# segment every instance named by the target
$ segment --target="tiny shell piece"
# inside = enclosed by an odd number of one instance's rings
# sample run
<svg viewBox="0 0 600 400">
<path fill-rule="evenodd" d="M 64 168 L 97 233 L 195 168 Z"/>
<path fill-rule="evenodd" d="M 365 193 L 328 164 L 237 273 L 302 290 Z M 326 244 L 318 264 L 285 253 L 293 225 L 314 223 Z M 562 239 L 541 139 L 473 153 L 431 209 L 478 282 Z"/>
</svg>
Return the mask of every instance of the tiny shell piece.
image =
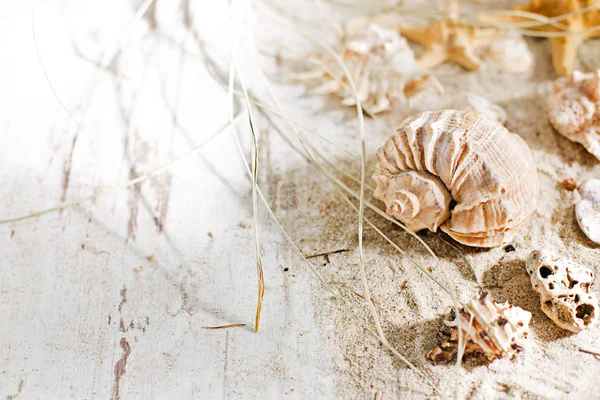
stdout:
<svg viewBox="0 0 600 400">
<path fill-rule="evenodd" d="M 576 218 L 580 227 L 588 238 L 597 244 L 600 244 L 600 179 L 591 179 L 582 183 L 578 189 L 581 199 L 577 204 L 575 208 Z"/>
<path fill-rule="evenodd" d="M 565 190 L 572 191 L 576 190 L 579 186 L 579 184 L 576 179 L 572 178 L 566 178 L 568 179 L 564 179 L 561 183 L 562 186 Z"/>
<path fill-rule="evenodd" d="M 549 100 L 549 120 L 558 132 L 572 141 L 580 143 L 592 154 L 600 160 L 600 70 L 590 73 L 582 73 L 575 71 L 568 77 L 560 78 L 555 82 L 554 91 Z"/>
<path fill-rule="evenodd" d="M 387 214 L 399 220 L 414 232 L 426 228 L 434 232 L 439 228 L 461 244 L 479 247 L 495 247 L 511 239 L 514 233 L 528 220 L 535 210 L 538 201 L 537 174 L 531 153 L 526 143 L 518 136 L 476 111 L 443 110 L 434 112 L 425 112 L 406 119 L 378 151 L 378 163 L 373 178 L 377 185 L 372 197 L 385 202 Z"/>
<path fill-rule="evenodd" d="M 533 289 L 540 296 L 541 310 L 561 328 L 577 333 L 594 325 L 598 318 L 597 314 L 598 302 L 596 296 L 588 292 L 595 274 L 590 269 L 561 258 L 550 253 L 536 250 L 529 255 L 526 265 L 527 272 L 530 276 Z"/>
<path fill-rule="evenodd" d="M 476 353 L 482 353 L 490 360 L 507 356 L 512 357 L 522 348 L 521 344 L 528 334 L 528 327 L 531 317 L 530 313 L 518 307 L 509 305 L 508 302 L 501 304 L 494 302 L 487 293 L 483 293 L 479 299 L 472 300 L 460 311 L 461 327 L 466 341 L 465 356 Z M 458 325 L 456 317 L 452 322 L 446 322 L 449 328 L 438 337 L 440 345 L 431 350 L 427 356 L 436 364 L 446 363 L 456 359 L 458 352 Z"/>
<path fill-rule="evenodd" d="M 491 43 L 488 49 L 489 56 L 503 69 L 508 72 L 516 74 L 525 72 L 531 69 L 534 61 L 534 57 L 525 40 L 522 36 L 513 32 L 509 32 L 502 38 Z"/>
</svg>

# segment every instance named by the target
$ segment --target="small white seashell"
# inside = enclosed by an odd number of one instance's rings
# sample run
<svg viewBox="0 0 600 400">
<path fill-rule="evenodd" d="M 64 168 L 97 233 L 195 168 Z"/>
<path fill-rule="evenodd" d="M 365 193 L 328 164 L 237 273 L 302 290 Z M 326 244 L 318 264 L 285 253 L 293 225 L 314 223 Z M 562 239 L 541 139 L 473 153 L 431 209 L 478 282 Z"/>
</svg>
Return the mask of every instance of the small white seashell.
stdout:
<svg viewBox="0 0 600 400">
<path fill-rule="evenodd" d="M 488 49 L 489 56 L 505 70 L 511 73 L 522 73 L 531 69 L 534 61 L 534 57 L 522 35 L 512 32 L 507 34 L 502 38 L 492 42 Z"/>
<path fill-rule="evenodd" d="M 483 353 L 490 360 L 507 356 L 511 357 L 522 348 L 521 344 L 528 334 L 528 328 L 531 317 L 530 313 L 518 307 L 509 305 L 508 302 L 500 304 L 493 301 L 487 293 L 483 293 L 480 298 L 469 302 L 460 312 L 461 329 L 466 341 L 465 356 L 474 353 Z M 431 350 L 427 356 L 436 364 L 445 363 L 456 359 L 458 351 L 458 324 L 456 319 L 446 324 L 451 328 L 439 336 L 440 345 Z"/>
<path fill-rule="evenodd" d="M 507 113 L 502 107 L 490 101 L 483 97 L 470 92 L 465 92 L 456 106 L 456 109 L 461 110 L 474 110 L 479 112 L 489 118 L 489 119 L 497 122 L 503 125 L 507 120 Z"/>
<path fill-rule="evenodd" d="M 559 78 L 555 83 L 554 91 L 549 100 L 549 120 L 557 131 L 562 135 L 575 142 L 581 143 L 590 153 L 600 160 L 600 69 L 590 73 L 573 72 L 569 77 Z"/>
<path fill-rule="evenodd" d="M 588 292 L 595 274 L 590 269 L 561 258 L 549 252 L 536 250 L 529 255 L 526 265 L 527 272 L 530 276 L 533 289 L 540 296 L 541 310 L 561 328 L 577 333 L 594 325 L 598 318 L 598 301 L 595 295 Z"/>
<path fill-rule="evenodd" d="M 478 247 L 495 247 L 511 239 L 513 235 L 534 213 L 538 201 L 537 172 L 530 150 L 521 137 L 508 131 L 505 127 L 475 111 L 444 110 L 433 112 L 425 112 L 406 119 L 377 152 L 378 162 L 373 178 L 377 185 L 372 197 L 385 202 L 387 214 L 403 222 L 409 229 L 416 231 L 426 228 L 434 232 L 439 228 L 461 244 Z"/>
<path fill-rule="evenodd" d="M 591 179 L 582 183 L 578 189 L 581 199 L 577 204 L 575 208 L 576 218 L 580 227 L 587 237 L 595 243 L 600 244 L 600 179 Z"/>
</svg>

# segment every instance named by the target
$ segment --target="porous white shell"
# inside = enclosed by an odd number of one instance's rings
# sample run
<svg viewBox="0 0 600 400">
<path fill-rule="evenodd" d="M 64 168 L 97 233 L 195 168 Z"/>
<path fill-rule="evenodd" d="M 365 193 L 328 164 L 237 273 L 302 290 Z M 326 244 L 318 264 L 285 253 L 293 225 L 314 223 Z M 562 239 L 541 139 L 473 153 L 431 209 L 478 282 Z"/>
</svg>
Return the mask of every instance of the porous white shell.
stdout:
<svg viewBox="0 0 600 400">
<path fill-rule="evenodd" d="M 527 337 L 529 324 L 531 317 L 530 313 L 518 307 L 509 305 L 508 302 L 500 304 L 493 301 L 487 293 L 483 293 L 479 299 L 471 300 L 460 312 L 461 330 L 466 340 L 465 354 L 481 352 L 490 360 L 507 356 L 511 357 L 521 349 L 523 340 Z M 446 324 L 452 328 L 440 337 L 440 345 L 432 350 L 427 356 L 437 364 L 444 363 L 456 359 L 458 348 L 458 322 L 457 318 Z"/>
<path fill-rule="evenodd" d="M 457 102 L 456 109 L 463 110 L 474 110 L 479 112 L 492 120 L 502 124 L 506 123 L 507 117 L 507 113 L 502 107 L 494 103 L 483 97 L 470 92 L 464 92 Z"/>
<path fill-rule="evenodd" d="M 531 70 L 534 61 L 534 57 L 522 35 L 512 32 L 507 34 L 502 38 L 492 42 L 488 48 L 488 53 L 491 58 L 506 71 L 512 73 L 522 73 Z"/>
<path fill-rule="evenodd" d="M 595 243 L 600 244 L 600 179 L 591 179 L 584 182 L 579 186 L 578 191 L 581 199 L 577 204 L 575 208 L 576 218 L 580 227 L 586 236 Z"/>
<path fill-rule="evenodd" d="M 530 276 L 533 289 L 540 296 L 541 310 L 561 328 L 577 333 L 594 325 L 598 318 L 598 300 L 594 294 L 589 293 L 589 289 L 595 276 L 590 269 L 561 258 L 547 251 L 539 251 L 535 250 L 529 255 L 526 265 L 527 272 Z"/>
<path fill-rule="evenodd" d="M 379 160 L 373 178 L 377 185 L 373 196 L 386 204 L 386 212 L 414 231 L 426 228 L 435 232 L 438 227 L 459 242 L 467 245 L 481 247 L 495 247 L 510 239 L 516 230 L 527 221 L 534 211 L 538 202 L 537 174 L 530 150 L 523 140 L 496 122 L 475 111 L 446 110 L 419 114 L 405 120 L 379 150 L 377 154 Z"/>
<path fill-rule="evenodd" d="M 549 101 L 549 120 L 558 132 L 573 141 L 581 144 L 592 154 L 600 160 L 600 69 L 590 73 L 573 72 L 570 76 L 558 79 L 555 83 L 554 90 Z"/>
</svg>

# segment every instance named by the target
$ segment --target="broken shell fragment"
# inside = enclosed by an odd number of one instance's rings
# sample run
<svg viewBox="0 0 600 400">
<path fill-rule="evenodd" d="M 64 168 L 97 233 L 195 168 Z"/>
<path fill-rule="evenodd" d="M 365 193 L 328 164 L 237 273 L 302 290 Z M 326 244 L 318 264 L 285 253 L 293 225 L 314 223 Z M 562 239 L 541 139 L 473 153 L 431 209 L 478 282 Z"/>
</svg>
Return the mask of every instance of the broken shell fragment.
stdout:
<svg viewBox="0 0 600 400">
<path fill-rule="evenodd" d="M 595 274 L 590 269 L 561 258 L 548 252 L 544 252 L 535 250 L 529 255 L 526 265 L 527 272 L 530 276 L 533 289 L 540 296 L 541 310 L 561 328 L 577 333 L 596 324 L 598 303 L 596 296 L 588 292 Z"/>
<path fill-rule="evenodd" d="M 313 94 L 335 94 L 342 99 L 342 105 L 355 106 L 358 97 L 365 111 L 371 115 L 390 110 L 394 99 L 406 99 L 434 87 L 438 82 L 430 76 L 420 74 L 414 53 L 407 41 L 394 30 L 384 29 L 373 22 L 360 38 L 356 36 L 356 27 L 352 29 L 353 38 L 342 43 L 340 50 L 346 69 L 340 66 L 339 62 L 328 54 L 317 54 L 310 56 L 311 60 L 320 66 L 315 70 L 291 75 L 295 81 L 315 84 L 310 91 Z M 346 71 L 347 70 L 352 79 L 357 95 L 352 90 Z"/>
<path fill-rule="evenodd" d="M 578 189 L 581 199 L 577 204 L 575 208 L 576 218 L 581 229 L 587 237 L 595 243 L 600 245 L 600 179 L 591 179 L 582 183 Z"/>
<path fill-rule="evenodd" d="M 479 247 L 495 247 L 511 239 L 515 232 L 528 220 L 535 210 L 538 201 L 537 174 L 531 153 L 526 143 L 517 135 L 510 132 L 500 124 L 475 111 L 444 110 L 433 112 L 425 112 L 406 119 L 378 151 L 378 163 L 373 178 L 377 185 L 373 197 L 385 202 L 387 214 L 399 220 L 414 232 L 426 228 L 434 232 L 439 228 L 461 244 Z"/>
<path fill-rule="evenodd" d="M 569 77 L 560 78 L 555 82 L 554 91 L 549 100 L 549 120 L 557 131 L 568 139 L 581 144 L 593 155 L 600 160 L 600 69 L 590 73 L 573 72 Z"/>
<path fill-rule="evenodd" d="M 490 360 L 503 357 L 511 357 L 522 349 L 522 343 L 528 334 L 528 327 L 532 314 L 518 307 L 509 305 L 508 302 L 501 304 L 494 302 L 487 293 L 483 293 L 480 298 L 469 302 L 460 312 L 461 329 L 466 341 L 464 355 L 482 353 Z M 446 324 L 449 328 L 438 337 L 440 345 L 431 350 L 427 355 L 436 365 L 449 362 L 457 358 L 459 341 L 458 332 L 458 322 L 456 318 Z"/>
</svg>

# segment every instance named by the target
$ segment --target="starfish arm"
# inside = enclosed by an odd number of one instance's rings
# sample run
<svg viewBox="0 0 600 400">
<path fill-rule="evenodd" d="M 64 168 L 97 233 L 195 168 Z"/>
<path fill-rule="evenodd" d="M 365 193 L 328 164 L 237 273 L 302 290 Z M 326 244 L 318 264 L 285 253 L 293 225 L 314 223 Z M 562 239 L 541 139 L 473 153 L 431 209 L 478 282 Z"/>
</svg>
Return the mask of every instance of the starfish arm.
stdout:
<svg viewBox="0 0 600 400">
<path fill-rule="evenodd" d="M 464 48 L 462 49 L 458 49 L 450 55 L 450 59 L 463 67 L 468 70 L 472 71 L 478 69 L 481 61 L 473 52 L 470 48 Z"/>
<path fill-rule="evenodd" d="M 528 3 L 522 6 L 514 7 L 515 10 L 530 12 L 535 12 L 540 9 L 541 5 L 541 1 L 539 0 L 533 0 Z"/>
<path fill-rule="evenodd" d="M 428 47 L 431 43 L 431 39 L 432 33 L 430 28 L 426 27 L 416 27 L 412 26 L 400 25 L 398 28 L 399 32 L 405 37 L 410 40 L 418 43 L 426 47 Z"/>
<path fill-rule="evenodd" d="M 567 36 L 565 37 L 558 37 L 550 39 L 552 51 L 553 64 L 556 72 L 560 75 L 565 75 L 570 74 L 573 70 L 575 60 L 577 57 L 579 48 L 583 40 L 578 36 Z"/>
<path fill-rule="evenodd" d="M 484 46 L 493 42 L 500 39 L 504 35 L 501 31 L 497 29 L 477 29 L 473 34 L 473 39 L 474 47 Z"/>
<path fill-rule="evenodd" d="M 434 67 L 444 62 L 448 59 L 448 55 L 444 48 L 438 47 L 427 50 L 421 55 L 417 61 L 420 67 L 425 69 Z"/>
</svg>

